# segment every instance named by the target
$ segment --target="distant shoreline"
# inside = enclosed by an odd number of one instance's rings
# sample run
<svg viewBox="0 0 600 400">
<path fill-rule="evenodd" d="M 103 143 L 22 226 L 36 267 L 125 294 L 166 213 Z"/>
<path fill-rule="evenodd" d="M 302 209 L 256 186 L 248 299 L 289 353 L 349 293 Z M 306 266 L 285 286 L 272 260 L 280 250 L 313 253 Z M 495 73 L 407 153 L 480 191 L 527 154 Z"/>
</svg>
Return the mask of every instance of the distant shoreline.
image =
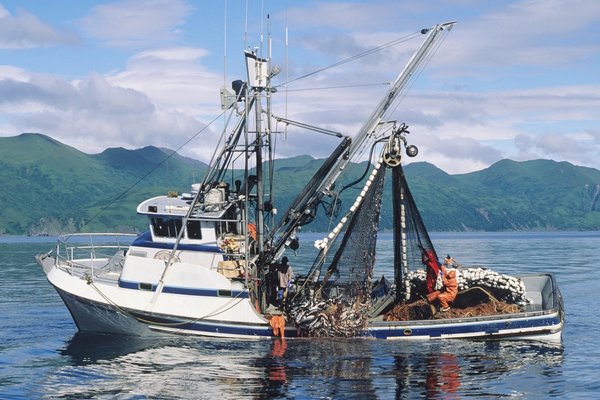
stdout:
<svg viewBox="0 0 600 400">
<path fill-rule="evenodd" d="M 430 235 L 433 240 L 438 239 L 444 239 L 471 238 L 475 239 L 487 237 L 492 238 L 499 238 L 504 237 L 512 239 L 519 238 L 527 239 L 528 238 L 553 237 L 579 237 L 583 238 L 596 237 L 600 238 L 600 231 L 560 231 L 554 230 L 552 231 L 510 231 L 488 232 L 479 231 L 475 232 L 430 232 Z M 59 236 L 38 236 L 16 235 L 0 235 L 0 244 L 13 243 L 55 243 Z M 306 245 L 307 241 L 318 239 L 327 236 L 328 232 L 303 232 L 299 234 L 300 241 Z M 381 238 L 392 238 L 393 232 L 386 231 L 378 233 Z"/>
</svg>

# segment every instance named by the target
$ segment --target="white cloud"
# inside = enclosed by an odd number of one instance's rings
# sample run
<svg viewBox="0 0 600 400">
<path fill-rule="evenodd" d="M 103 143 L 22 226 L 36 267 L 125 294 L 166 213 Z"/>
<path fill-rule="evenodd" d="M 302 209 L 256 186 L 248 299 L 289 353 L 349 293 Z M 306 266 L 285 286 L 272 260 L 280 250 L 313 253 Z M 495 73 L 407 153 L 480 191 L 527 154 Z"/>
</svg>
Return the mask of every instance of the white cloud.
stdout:
<svg viewBox="0 0 600 400">
<path fill-rule="evenodd" d="M 6 115 L 10 124 L 4 124 L 3 130 L 14 129 L 10 134 L 25 132 L 41 132 L 88 152 L 97 152 L 108 147 L 122 146 L 135 148 L 151 145 L 176 148 L 194 133 L 200 130 L 202 124 L 192 117 L 177 111 L 158 107 L 143 93 L 111 84 L 103 76 L 95 74 L 82 81 L 71 83 L 54 77 L 33 75 L 26 81 L 7 79 L 0 80 L 0 113 Z"/>
<path fill-rule="evenodd" d="M 19 49 L 51 46 L 61 44 L 77 44 L 79 41 L 75 33 L 68 31 L 60 31 L 54 28 L 49 24 L 42 21 L 27 11 L 19 9 L 13 17 L 0 3 L 0 49 Z"/>
<path fill-rule="evenodd" d="M 150 43 L 163 43 L 171 41 L 178 37 L 180 32 L 178 28 L 193 9 L 185 1 L 179 0 L 125 0 L 125 1 L 96 5 L 89 14 L 80 20 L 80 26 L 91 36 L 101 41 L 108 46 L 146 46 Z"/>
<path fill-rule="evenodd" d="M 598 150 L 600 147 L 600 129 L 595 131 L 575 132 L 550 132 L 538 135 L 522 134 L 515 137 L 515 144 L 519 152 L 513 158 L 517 160 L 526 160 L 534 158 L 549 158 L 569 161 L 577 165 L 589 166 L 598 156 Z"/>
<path fill-rule="evenodd" d="M 421 27 L 456 18 L 460 20 L 397 109 L 388 117 L 410 125 L 409 140 L 421 148 L 417 161 L 430 161 L 452 174 L 485 168 L 499 159 L 553 158 L 600 168 L 598 159 L 600 92 L 597 70 L 600 42 L 594 26 L 600 18 L 600 2 L 520 1 L 482 4 L 465 0 L 441 2 L 434 13 L 425 13 L 428 3 L 380 1 L 370 2 L 316 2 L 289 7 L 286 14 L 290 27 L 289 77 L 297 76 L 398 38 Z M 38 75 L 12 65 L 0 66 L 0 96 L 1 134 L 17 134 L 24 131 L 41 131 L 86 151 L 100 151 L 107 146 L 142 147 L 150 144 L 176 148 L 220 113 L 218 92 L 225 78 L 211 66 L 220 64 L 220 43 L 214 40 L 215 31 L 199 31 L 203 45 L 185 45 L 179 29 L 196 29 L 209 17 L 196 11 L 183 1 L 126 1 L 97 5 L 79 23 L 89 36 L 108 46 L 133 46 L 138 53 L 129 54 L 124 47 L 110 53 L 126 57 L 107 74 L 84 73 L 74 82 L 56 75 Z M 406 46 L 398 46 L 295 83 L 289 89 L 331 88 L 327 90 L 290 91 L 286 97 L 282 86 L 274 101 L 275 114 L 352 135 L 360 129 L 387 88 L 382 83 L 393 80 L 412 54 Z M 339 140 L 291 127 L 286 138 L 278 134 L 277 156 L 305 154 L 324 158 Z M 215 126 L 187 146 L 187 154 L 205 161 L 215 145 Z M 227 64 L 239 66 L 238 53 L 231 53 Z M 272 52 L 281 66 L 284 52 L 282 47 Z M 0 7 L 0 18 L 18 19 Z M 421 34 L 410 46 L 417 46 L 423 38 Z M 230 25 L 230 41 L 237 37 Z M 273 18 L 275 26 L 284 18 Z M 275 78 L 282 83 L 284 73 Z M 281 103 L 287 97 L 290 104 Z"/>
<path fill-rule="evenodd" d="M 143 51 L 130 58 L 124 71 L 114 73 L 107 77 L 110 82 L 121 87 L 131 88 L 146 94 L 154 103 L 168 109 L 176 110 L 192 115 L 199 115 L 208 114 L 213 116 L 218 113 L 219 101 L 219 88 L 223 83 L 223 77 L 207 69 L 199 61 L 209 53 L 205 50 L 199 48 L 181 47 Z"/>
<path fill-rule="evenodd" d="M 26 70 L 14 66 L 6 65 L 0 65 L 0 79 L 8 79 L 18 81 L 27 81 L 31 75 Z"/>
<path fill-rule="evenodd" d="M 471 73 L 481 67 L 509 68 L 520 65 L 532 67 L 566 65 L 571 65 L 587 58 L 593 52 L 597 52 L 600 48 L 595 30 L 589 30 L 600 21 L 600 2 L 587 0 L 566 1 L 558 0 L 525 0 L 513 2 L 507 6 L 502 3 L 495 3 L 495 9 L 478 17 L 459 22 L 453 36 L 439 52 L 446 62 L 461 67 Z M 489 73 L 489 69 L 482 72 Z"/>
</svg>

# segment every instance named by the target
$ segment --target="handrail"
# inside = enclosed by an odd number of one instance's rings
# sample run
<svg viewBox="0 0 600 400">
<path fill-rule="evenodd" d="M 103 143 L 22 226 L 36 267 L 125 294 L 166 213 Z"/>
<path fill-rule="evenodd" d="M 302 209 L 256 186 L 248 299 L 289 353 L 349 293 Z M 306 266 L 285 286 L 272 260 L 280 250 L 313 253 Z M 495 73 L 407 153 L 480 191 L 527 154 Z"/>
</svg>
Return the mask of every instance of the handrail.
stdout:
<svg viewBox="0 0 600 400">
<path fill-rule="evenodd" d="M 107 250 L 114 250 L 116 251 L 128 249 L 133 239 L 139 235 L 135 234 L 110 233 L 76 233 L 59 236 L 56 251 L 56 256 L 65 260 L 73 267 L 73 261 L 77 259 L 87 259 L 91 261 L 91 268 L 93 273 L 93 261 L 100 259 L 108 259 L 114 254 L 108 254 Z M 89 258 L 85 257 L 77 257 L 83 253 L 89 254 Z M 75 239 L 87 238 L 90 240 L 79 242 Z M 132 240 L 121 240 L 124 238 L 131 238 Z"/>
<path fill-rule="evenodd" d="M 66 241 L 72 237 L 88 237 L 103 236 L 110 237 L 108 236 L 119 237 L 135 237 L 139 236 L 138 234 L 130 233 L 105 232 L 101 232 L 95 233 L 94 231 L 90 233 L 75 233 L 65 234 L 58 236 L 58 241 Z"/>
</svg>

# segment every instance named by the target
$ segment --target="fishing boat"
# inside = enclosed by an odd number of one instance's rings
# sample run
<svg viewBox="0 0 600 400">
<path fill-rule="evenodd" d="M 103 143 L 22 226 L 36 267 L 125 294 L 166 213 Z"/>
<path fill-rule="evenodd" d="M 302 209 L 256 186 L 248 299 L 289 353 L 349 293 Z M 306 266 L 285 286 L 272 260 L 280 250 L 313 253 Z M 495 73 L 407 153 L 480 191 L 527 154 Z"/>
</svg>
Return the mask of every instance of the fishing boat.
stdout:
<svg viewBox="0 0 600 400">
<path fill-rule="evenodd" d="M 148 230 L 140 235 L 102 234 L 76 234 L 61 236 L 55 249 L 36 257 L 48 280 L 62 298 L 80 331 L 133 335 L 179 334 L 224 337 L 363 337 L 406 340 L 452 338 L 541 338 L 560 341 L 564 317 L 561 294 L 551 273 L 519 277 L 508 277 L 483 268 L 459 268 L 461 290 L 447 312 L 424 300 L 441 271 L 436 252 L 411 193 L 403 169 L 403 156 L 415 157 L 418 147 L 408 143 L 408 125 L 388 118 L 389 111 L 455 24 L 451 21 L 421 30 L 422 43 L 379 101 L 368 120 L 354 136 L 338 134 L 340 142 L 283 213 L 277 213 L 277 196 L 273 178 L 274 121 L 316 130 L 323 129 L 276 116 L 272 111 L 272 97 L 278 93 L 272 82 L 279 69 L 256 50 L 243 52 L 248 76 L 221 90 L 222 108 L 229 116 L 204 179 L 192 185 L 189 193 L 160 196 L 143 201 L 137 208 L 137 213 L 148 218 Z M 318 208 L 327 200 L 337 211 L 332 230 L 314 243 L 318 253 L 312 265 L 283 284 L 279 278 L 289 256 L 300 249 L 300 230 L 315 220 Z M 390 194 L 394 229 L 394 277 L 375 279 L 376 249 L 383 199 Z M 366 157 L 368 168 L 362 177 L 340 188 L 340 183 L 349 163 Z M 359 188 L 358 194 L 350 204 L 340 204 L 340 193 L 348 187 Z M 493 310 L 472 312 L 483 303 Z"/>
</svg>

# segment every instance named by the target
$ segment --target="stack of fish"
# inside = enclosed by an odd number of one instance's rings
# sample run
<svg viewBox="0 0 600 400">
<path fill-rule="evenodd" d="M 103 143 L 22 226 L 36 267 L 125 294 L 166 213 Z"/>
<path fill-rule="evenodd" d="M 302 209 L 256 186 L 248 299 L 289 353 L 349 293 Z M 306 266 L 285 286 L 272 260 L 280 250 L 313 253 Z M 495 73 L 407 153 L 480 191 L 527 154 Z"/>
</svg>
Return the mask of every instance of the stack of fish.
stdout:
<svg viewBox="0 0 600 400">
<path fill-rule="evenodd" d="M 341 297 L 337 297 L 315 303 L 311 301 L 307 301 L 292 308 L 288 314 L 291 319 L 295 321 L 299 336 L 308 337 L 354 337 L 364 328 L 367 320 L 367 315 L 368 305 L 359 303 L 350 303 Z"/>
<path fill-rule="evenodd" d="M 459 292 L 474 287 L 480 287 L 490 292 L 499 300 L 504 301 L 510 304 L 526 305 L 530 302 L 525 296 L 526 289 L 523 281 L 519 278 L 507 275 L 501 274 L 492 270 L 481 267 L 457 268 L 457 280 Z M 422 293 L 425 286 L 426 274 L 425 270 L 411 271 L 406 278 L 410 281 L 411 288 L 410 293 Z"/>
</svg>

